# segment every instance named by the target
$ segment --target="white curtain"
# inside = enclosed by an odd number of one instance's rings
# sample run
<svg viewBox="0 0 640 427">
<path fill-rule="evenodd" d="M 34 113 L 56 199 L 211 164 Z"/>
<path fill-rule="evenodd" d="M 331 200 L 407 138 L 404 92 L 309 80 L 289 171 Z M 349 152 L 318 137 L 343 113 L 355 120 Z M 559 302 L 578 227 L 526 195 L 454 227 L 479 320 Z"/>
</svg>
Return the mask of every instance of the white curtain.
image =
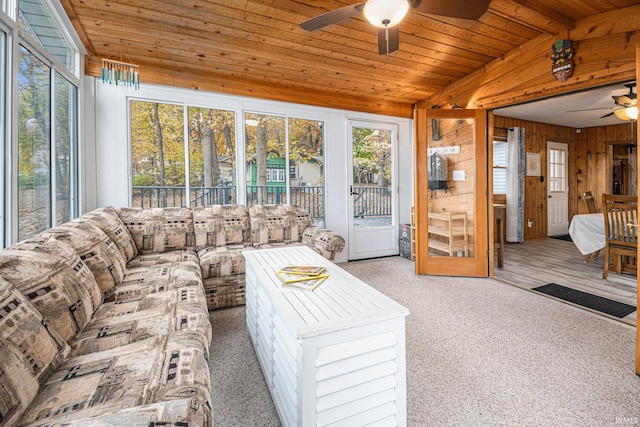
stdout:
<svg viewBox="0 0 640 427">
<path fill-rule="evenodd" d="M 509 128 L 507 132 L 507 180 L 506 199 L 507 205 L 506 242 L 520 242 L 524 241 L 524 210 L 525 192 L 524 188 L 525 178 L 525 129 L 516 127 L 514 128 Z"/>
</svg>

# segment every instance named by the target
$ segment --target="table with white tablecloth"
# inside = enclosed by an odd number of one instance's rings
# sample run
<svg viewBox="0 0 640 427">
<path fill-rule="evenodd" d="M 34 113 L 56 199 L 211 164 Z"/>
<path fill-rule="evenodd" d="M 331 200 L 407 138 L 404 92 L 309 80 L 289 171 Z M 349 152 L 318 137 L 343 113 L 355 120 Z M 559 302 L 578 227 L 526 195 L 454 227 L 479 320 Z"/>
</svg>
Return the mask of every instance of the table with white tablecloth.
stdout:
<svg viewBox="0 0 640 427">
<path fill-rule="evenodd" d="M 574 215 L 569 226 L 569 234 L 572 238 L 573 242 L 583 255 L 587 255 L 603 249 L 606 244 L 606 239 L 603 213 L 593 213 L 591 214 L 584 214 Z"/>
</svg>

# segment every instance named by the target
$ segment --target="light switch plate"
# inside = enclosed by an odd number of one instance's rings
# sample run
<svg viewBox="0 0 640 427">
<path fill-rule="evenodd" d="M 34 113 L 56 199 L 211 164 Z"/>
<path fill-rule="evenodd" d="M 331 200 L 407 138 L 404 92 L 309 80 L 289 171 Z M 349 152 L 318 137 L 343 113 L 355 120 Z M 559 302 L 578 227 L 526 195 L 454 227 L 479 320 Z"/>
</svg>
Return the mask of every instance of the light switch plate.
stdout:
<svg viewBox="0 0 640 427">
<path fill-rule="evenodd" d="M 465 179 L 465 171 L 463 170 L 454 170 L 453 173 L 453 180 L 456 181 L 464 181 Z"/>
</svg>

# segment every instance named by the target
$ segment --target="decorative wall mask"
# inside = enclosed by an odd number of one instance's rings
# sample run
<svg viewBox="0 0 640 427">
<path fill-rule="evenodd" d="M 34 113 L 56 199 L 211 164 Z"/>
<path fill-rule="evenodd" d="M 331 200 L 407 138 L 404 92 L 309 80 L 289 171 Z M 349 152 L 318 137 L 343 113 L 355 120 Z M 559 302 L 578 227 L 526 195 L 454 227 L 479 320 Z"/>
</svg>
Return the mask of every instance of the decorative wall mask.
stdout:
<svg viewBox="0 0 640 427">
<path fill-rule="evenodd" d="M 573 43 L 570 39 L 559 39 L 552 45 L 552 71 L 554 75 L 559 82 L 565 82 L 572 75 L 574 67 L 574 62 L 573 58 L 575 53 L 575 47 Z"/>
</svg>

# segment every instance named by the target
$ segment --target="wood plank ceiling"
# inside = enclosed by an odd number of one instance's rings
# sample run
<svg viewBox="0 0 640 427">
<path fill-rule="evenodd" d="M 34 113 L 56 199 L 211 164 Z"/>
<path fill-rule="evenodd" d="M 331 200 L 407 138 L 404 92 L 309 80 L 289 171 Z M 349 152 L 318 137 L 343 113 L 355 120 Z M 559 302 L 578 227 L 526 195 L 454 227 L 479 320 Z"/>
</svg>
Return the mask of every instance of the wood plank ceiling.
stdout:
<svg viewBox="0 0 640 427">
<path fill-rule="evenodd" d="M 142 83 L 157 83 L 246 96 L 410 117 L 412 105 L 431 96 L 449 85 L 542 34 L 567 34 L 578 19 L 640 4 L 639 0 L 492 0 L 488 11 L 476 22 L 410 12 L 400 25 L 400 49 L 386 57 L 377 54 L 377 31 L 360 15 L 313 32 L 302 30 L 298 24 L 314 16 L 351 4 L 345 1 L 277 0 L 61 0 L 87 51 L 86 74 L 100 76 L 101 58 L 128 59 L 140 65 Z"/>
</svg>

